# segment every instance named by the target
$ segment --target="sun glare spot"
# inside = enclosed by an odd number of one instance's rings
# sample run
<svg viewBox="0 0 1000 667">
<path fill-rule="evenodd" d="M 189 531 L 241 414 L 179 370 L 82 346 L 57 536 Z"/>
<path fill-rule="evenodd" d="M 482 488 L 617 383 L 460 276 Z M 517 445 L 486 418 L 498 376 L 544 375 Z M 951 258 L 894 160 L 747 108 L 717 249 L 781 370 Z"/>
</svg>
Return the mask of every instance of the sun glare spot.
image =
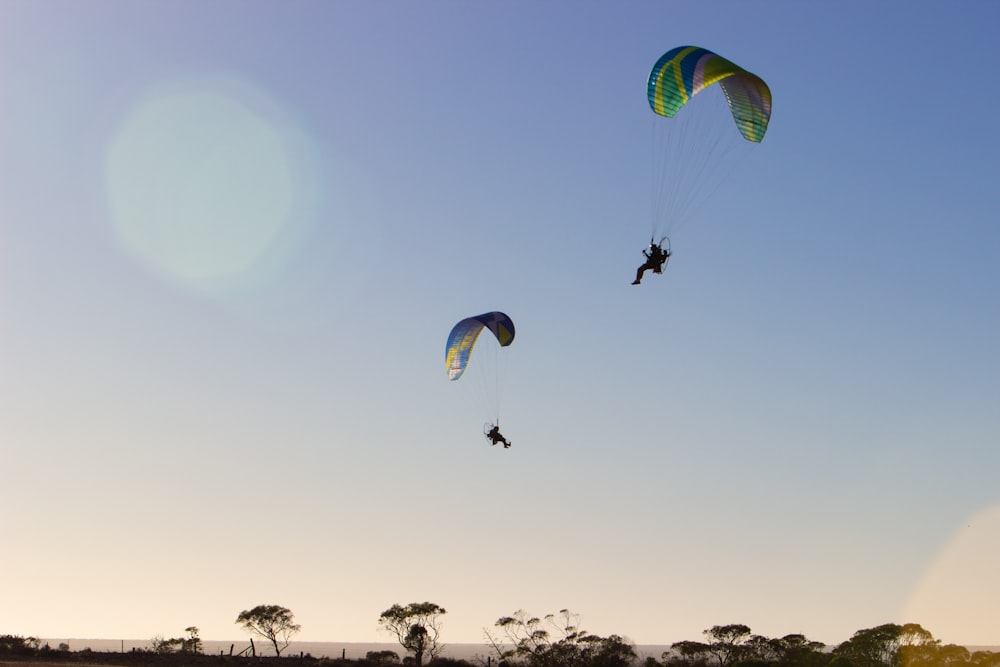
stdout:
<svg viewBox="0 0 1000 667">
<path fill-rule="evenodd" d="M 294 140 L 295 132 L 263 97 L 242 84 L 220 80 L 191 82 L 158 88 L 139 102 L 120 127 L 108 147 L 106 170 L 108 194 L 114 226 L 126 249 L 146 267 L 190 287 L 207 288 L 244 281 L 290 230 L 307 199 L 312 164 Z"/>
</svg>

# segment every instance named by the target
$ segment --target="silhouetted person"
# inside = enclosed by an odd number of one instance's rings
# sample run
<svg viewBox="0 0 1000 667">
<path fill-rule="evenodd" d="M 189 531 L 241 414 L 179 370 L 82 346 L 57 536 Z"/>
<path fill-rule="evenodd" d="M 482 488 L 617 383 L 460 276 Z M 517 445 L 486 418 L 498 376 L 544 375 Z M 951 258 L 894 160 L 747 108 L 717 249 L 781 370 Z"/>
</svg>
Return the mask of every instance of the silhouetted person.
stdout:
<svg viewBox="0 0 1000 667">
<path fill-rule="evenodd" d="M 660 244 L 655 244 L 651 242 L 647 248 L 642 251 L 647 260 L 638 268 L 635 280 L 630 284 L 639 285 L 646 270 L 653 270 L 653 272 L 658 274 L 662 273 L 664 263 L 668 260 L 671 254 L 669 249 L 663 249 Z"/>
<path fill-rule="evenodd" d="M 491 441 L 491 445 L 495 445 L 499 442 L 503 443 L 504 448 L 509 448 L 512 444 L 500 433 L 498 424 L 492 425 L 491 429 L 486 433 L 486 437 Z"/>
</svg>

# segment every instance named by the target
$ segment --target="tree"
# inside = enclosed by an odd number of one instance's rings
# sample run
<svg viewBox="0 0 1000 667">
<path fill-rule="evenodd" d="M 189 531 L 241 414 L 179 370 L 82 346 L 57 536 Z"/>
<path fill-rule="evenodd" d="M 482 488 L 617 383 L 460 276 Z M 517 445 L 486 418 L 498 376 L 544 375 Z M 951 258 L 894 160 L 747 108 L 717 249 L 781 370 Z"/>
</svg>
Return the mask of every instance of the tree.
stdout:
<svg viewBox="0 0 1000 667">
<path fill-rule="evenodd" d="M 898 664 L 904 667 L 956 667 L 969 665 L 972 654 L 967 648 L 952 644 L 940 646 L 935 643 L 911 645 L 901 646 L 898 653 Z"/>
<path fill-rule="evenodd" d="M 392 633 L 403 648 L 413 653 L 416 666 L 421 667 L 425 654 L 433 661 L 443 649 L 444 645 L 439 643 L 442 616 L 447 613 L 445 609 L 434 603 L 425 602 L 421 603 L 411 603 L 405 606 L 396 604 L 381 613 L 378 624 Z"/>
<path fill-rule="evenodd" d="M 970 658 L 970 663 L 979 667 L 1000 667 L 1000 653 L 982 650 L 973 652 Z"/>
<path fill-rule="evenodd" d="M 39 650 L 41 642 L 38 638 L 32 637 L 22 637 L 18 635 L 2 635 L 0 638 L 0 653 L 32 654 Z"/>
<path fill-rule="evenodd" d="M 492 635 L 489 631 L 484 631 L 498 658 L 501 665 L 521 660 L 530 667 L 629 667 L 637 658 L 633 647 L 617 634 L 605 638 L 589 633 L 578 626 L 579 616 L 563 608 L 558 616 L 550 614 L 542 619 L 530 616 L 523 611 L 517 611 L 514 615 L 500 618 L 495 624 L 503 633 L 502 637 Z"/>
<path fill-rule="evenodd" d="M 749 627 L 739 624 L 714 626 L 702 632 L 711 642 L 682 641 L 671 644 L 671 650 L 663 653 L 661 657 L 664 665 L 679 667 L 703 667 L 708 665 L 750 667 L 754 665 L 781 665 L 799 667 L 807 667 L 811 665 L 824 665 L 829 661 L 823 652 L 824 644 L 808 640 L 803 634 L 792 634 L 779 638 L 771 638 L 761 635 L 751 635 Z"/>
<path fill-rule="evenodd" d="M 930 633 L 918 624 L 899 625 L 891 623 L 872 628 L 860 630 L 854 633 L 851 639 L 837 646 L 833 651 L 834 655 L 848 657 L 856 667 L 898 667 L 900 663 L 900 648 L 905 647 L 926 647 L 940 643 Z"/>
<path fill-rule="evenodd" d="M 805 667 L 811 664 L 823 663 L 827 661 L 822 651 L 826 646 L 822 643 L 808 640 L 803 634 L 790 634 L 780 638 L 770 638 L 760 635 L 753 635 L 737 645 L 739 657 L 735 663 L 743 667 L 747 667 L 751 664 L 764 664 L 793 665 L 797 667 Z"/>
<path fill-rule="evenodd" d="M 293 622 L 293 613 L 286 608 L 276 605 L 259 605 L 249 610 L 245 610 L 240 613 L 235 622 L 242 625 L 249 632 L 257 635 L 272 643 L 277 657 L 288 646 L 291 636 L 299 631 L 301 627 Z"/>
<path fill-rule="evenodd" d="M 202 653 L 202 642 L 199 636 L 199 629 L 195 626 L 189 626 L 184 631 L 189 634 L 186 638 L 182 639 L 181 647 L 181 651 L 185 653 L 196 654 Z"/>
<path fill-rule="evenodd" d="M 742 666 L 749 662 L 773 662 L 777 660 L 779 655 L 779 649 L 778 640 L 772 639 L 762 635 L 753 634 L 742 643 L 739 662 Z"/>
<path fill-rule="evenodd" d="M 751 635 L 751 631 L 748 626 L 741 624 L 732 624 L 728 625 L 716 625 L 702 633 L 711 640 L 708 644 L 708 651 L 715 659 L 720 667 L 727 667 L 742 657 L 745 651 L 744 645 Z"/>
<path fill-rule="evenodd" d="M 584 652 L 584 663 L 594 667 L 629 667 L 637 658 L 634 648 L 631 644 L 618 635 L 612 634 L 591 644 Z"/>
<path fill-rule="evenodd" d="M 660 656 L 665 664 L 706 665 L 711 654 L 709 645 L 702 642 L 685 640 L 671 644 L 671 651 L 665 652 Z"/>
<path fill-rule="evenodd" d="M 151 651 L 158 654 L 167 654 L 174 653 L 179 647 L 182 640 L 176 638 L 166 639 L 161 635 L 156 635 L 151 640 Z"/>
<path fill-rule="evenodd" d="M 802 666 L 827 662 L 824 652 L 825 646 L 822 642 L 810 641 L 802 634 L 790 634 L 777 639 L 769 640 L 775 655 L 775 659 L 781 664 Z"/>
<path fill-rule="evenodd" d="M 370 663 L 382 665 L 391 665 L 398 664 L 400 661 L 399 655 L 393 651 L 389 650 L 381 650 L 379 651 L 367 651 L 365 659 Z"/>
<path fill-rule="evenodd" d="M 175 638 L 165 639 L 162 635 L 158 635 L 152 638 L 151 643 L 151 649 L 154 653 L 163 654 L 168 654 L 177 652 L 193 654 L 201 653 L 202 649 L 201 641 L 198 635 L 199 629 L 193 625 L 185 629 L 189 636 L 182 638 Z"/>
</svg>

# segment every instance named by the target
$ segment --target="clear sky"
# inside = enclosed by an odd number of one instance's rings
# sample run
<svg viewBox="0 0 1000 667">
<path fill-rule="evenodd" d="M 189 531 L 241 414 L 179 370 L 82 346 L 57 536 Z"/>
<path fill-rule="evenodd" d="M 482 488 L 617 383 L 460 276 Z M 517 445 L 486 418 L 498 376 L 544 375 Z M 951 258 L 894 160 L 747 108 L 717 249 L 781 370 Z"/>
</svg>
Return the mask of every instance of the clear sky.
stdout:
<svg viewBox="0 0 1000 667">
<path fill-rule="evenodd" d="M 741 622 L 767 637 L 797 632 L 830 644 L 877 624 L 918 622 L 945 642 L 1000 645 L 1000 345 L 1000 233 L 996 167 L 1000 4 L 993 2 L 360 2 L 2 0 L 0 18 L 0 632 L 47 637 L 169 638 L 196 624 L 205 639 L 240 638 L 236 614 L 259 603 L 288 606 L 310 641 L 391 641 L 376 628 L 379 613 L 393 604 L 429 600 L 447 608 L 444 641 L 477 642 L 499 617 L 521 609 L 539 615 L 570 608 L 591 631 L 654 644 L 697 638 L 710 625 Z M 649 68 L 664 51 L 684 43 L 710 48 L 765 78 L 775 97 L 770 130 L 690 222 L 674 234 L 668 271 L 630 286 L 650 229 L 652 115 L 644 93 Z M 503 367 L 501 413 L 511 449 L 489 447 L 480 430 L 489 417 L 444 370 L 444 339 L 458 319 L 491 310 L 506 311 L 518 327 Z"/>
</svg>

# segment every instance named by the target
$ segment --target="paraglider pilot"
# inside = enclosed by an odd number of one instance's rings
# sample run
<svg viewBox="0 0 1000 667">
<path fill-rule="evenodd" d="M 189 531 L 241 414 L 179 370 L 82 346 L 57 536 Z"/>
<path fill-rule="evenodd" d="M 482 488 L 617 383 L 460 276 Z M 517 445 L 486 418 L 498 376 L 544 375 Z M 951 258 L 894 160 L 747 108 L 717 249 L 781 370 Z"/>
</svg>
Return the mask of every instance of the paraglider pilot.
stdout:
<svg viewBox="0 0 1000 667">
<path fill-rule="evenodd" d="M 486 434 L 486 437 L 491 441 L 491 445 L 495 445 L 499 442 L 503 443 L 504 448 L 509 448 L 512 444 L 500 433 L 498 424 L 494 424 Z"/>
<path fill-rule="evenodd" d="M 658 274 L 662 273 L 664 263 L 668 260 L 671 255 L 669 248 L 662 248 L 662 239 L 660 244 L 655 244 L 651 241 L 648 248 L 643 250 L 643 254 L 647 260 L 638 268 L 635 280 L 630 284 L 635 285 L 639 285 L 646 270 L 653 270 L 653 272 Z"/>
</svg>

